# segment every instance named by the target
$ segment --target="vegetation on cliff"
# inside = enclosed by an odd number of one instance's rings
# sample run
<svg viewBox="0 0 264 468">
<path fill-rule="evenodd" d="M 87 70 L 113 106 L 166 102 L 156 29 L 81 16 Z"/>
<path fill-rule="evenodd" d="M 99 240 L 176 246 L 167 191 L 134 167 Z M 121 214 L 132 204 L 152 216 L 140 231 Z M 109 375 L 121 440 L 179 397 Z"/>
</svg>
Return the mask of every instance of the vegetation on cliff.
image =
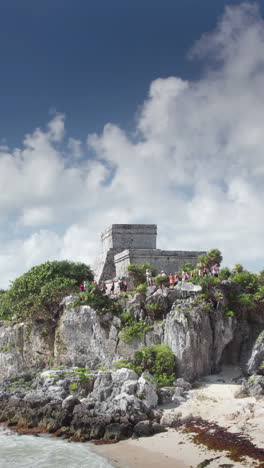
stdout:
<svg viewBox="0 0 264 468">
<path fill-rule="evenodd" d="M 175 357 L 171 349 L 168 345 L 163 344 L 161 345 L 153 345 L 146 347 L 144 347 L 135 353 L 133 360 L 131 362 L 125 359 L 123 359 L 115 363 L 114 367 L 119 368 L 128 368 L 134 370 L 139 375 L 146 371 L 147 371 L 153 376 L 153 380 L 157 383 L 159 387 L 168 386 L 172 385 L 176 377 L 176 362 Z"/>
<path fill-rule="evenodd" d="M 110 312 L 116 315 L 120 315 L 122 312 L 122 308 L 116 299 L 110 299 L 107 295 L 103 294 L 102 290 L 92 284 L 89 284 L 86 291 L 78 293 L 78 299 L 75 300 L 71 306 L 72 307 L 76 307 L 84 305 L 88 305 L 94 309 L 100 316 L 105 313 Z"/>
<path fill-rule="evenodd" d="M 57 309 L 60 302 L 65 296 L 78 291 L 78 285 L 85 280 L 93 280 L 93 275 L 88 265 L 81 263 L 76 263 L 65 260 L 63 261 L 49 261 L 34 267 L 11 283 L 11 287 L 0 296 L 0 319 L 10 319 L 13 317 L 20 319 L 31 318 L 41 316 L 52 318 Z"/>
</svg>

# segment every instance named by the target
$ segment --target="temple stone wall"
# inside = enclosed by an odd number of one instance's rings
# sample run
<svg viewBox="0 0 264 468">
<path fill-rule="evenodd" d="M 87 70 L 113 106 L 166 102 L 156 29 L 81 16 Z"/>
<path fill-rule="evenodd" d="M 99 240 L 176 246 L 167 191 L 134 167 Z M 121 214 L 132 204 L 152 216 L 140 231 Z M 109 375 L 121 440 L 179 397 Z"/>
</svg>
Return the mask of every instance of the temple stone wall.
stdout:
<svg viewBox="0 0 264 468">
<path fill-rule="evenodd" d="M 113 224 L 112 226 L 102 233 L 101 238 L 102 244 L 102 248 L 103 252 L 107 251 L 112 248 L 119 252 L 129 248 L 136 249 L 156 249 L 157 225 L 125 224 Z"/>
<path fill-rule="evenodd" d="M 127 275 L 127 267 L 131 264 L 140 264 L 149 263 L 153 265 L 158 273 L 163 269 L 168 274 L 176 272 L 180 270 L 184 263 L 191 263 L 196 266 L 199 256 L 207 252 L 201 251 L 202 252 L 193 251 L 168 251 L 157 249 L 128 249 L 114 256 L 116 275 L 120 277 Z"/>
<path fill-rule="evenodd" d="M 168 251 L 156 249 L 157 226 L 153 224 L 148 225 L 142 224 L 113 224 L 110 228 L 106 229 L 101 235 L 101 252 L 97 258 L 93 268 L 96 281 L 106 280 L 127 275 L 127 268 L 129 264 L 137 264 L 150 263 L 156 268 L 157 272 L 163 270 L 168 274 L 179 270 L 183 264 L 187 262 L 196 265 L 199 256 L 207 252 L 185 251 Z"/>
</svg>

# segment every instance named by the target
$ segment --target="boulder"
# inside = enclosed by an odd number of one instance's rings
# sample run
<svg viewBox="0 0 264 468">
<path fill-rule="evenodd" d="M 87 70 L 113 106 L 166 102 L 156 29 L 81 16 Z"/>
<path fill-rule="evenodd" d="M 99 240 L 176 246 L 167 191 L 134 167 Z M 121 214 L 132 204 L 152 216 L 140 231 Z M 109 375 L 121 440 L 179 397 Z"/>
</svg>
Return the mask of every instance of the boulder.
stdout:
<svg viewBox="0 0 264 468">
<path fill-rule="evenodd" d="M 124 424 L 114 423 L 107 426 L 106 427 L 104 435 L 104 439 L 111 440 L 116 440 L 118 441 L 123 440 L 131 436 L 133 432 L 133 426 L 130 424 Z"/>
<path fill-rule="evenodd" d="M 142 399 L 143 404 L 149 409 L 154 408 L 157 406 L 158 401 L 157 386 L 155 382 L 153 382 L 153 377 L 147 372 L 146 372 L 142 374 L 142 376 L 138 379 L 137 388 L 137 396 Z"/>
<path fill-rule="evenodd" d="M 147 420 L 145 421 L 141 421 L 137 423 L 134 427 L 134 434 L 139 437 L 149 436 L 153 434 L 154 433 L 151 422 Z"/>
</svg>

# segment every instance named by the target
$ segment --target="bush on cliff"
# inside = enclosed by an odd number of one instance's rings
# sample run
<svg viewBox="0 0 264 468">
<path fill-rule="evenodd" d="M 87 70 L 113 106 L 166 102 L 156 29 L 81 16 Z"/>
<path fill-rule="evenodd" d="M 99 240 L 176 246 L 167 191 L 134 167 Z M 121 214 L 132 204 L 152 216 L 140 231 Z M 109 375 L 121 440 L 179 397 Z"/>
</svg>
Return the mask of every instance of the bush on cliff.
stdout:
<svg viewBox="0 0 264 468">
<path fill-rule="evenodd" d="M 135 353 L 133 360 L 122 359 L 114 363 L 113 366 L 115 369 L 128 368 L 134 370 L 139 375 L 146 371 L 147 371 L 153 376 L 153 380 L 157 383 L 159 387 L 168 386 L 172 386 L 176 376 L 176 362 L 174 354 L 169 346 L 164 344 L 162 345 L 152 345 L 141 349 Z"/>
<path fill-rule="evenodd" d="M 154 278 L 154 283 L 158 286 L 162 287 L 164 284 L 164 286 L 168 286 L 169 284 L 169 280 L 168 276 L 165 276 L 161 274 L 160 274 L 155 277 Z"/>
<path fill-rule="evenodd" d="M 149 371 L 153 376 L 154 379 L 160 387 L 172 385 L 175 379 L 175 375 L 176 367 L 175 357 L 172 351 L 169 346 L 165 345 L 151 345 L 153 346 L 146 347 L 140 350 L 135 353 L 134 362 L 134 368 L 137 373 L 140 374 L 145 371 Z"/>
<path fill-rule="evenodd" d="M 78 285 L 85 280 L 92 281 L 93 275 L 89 266 L 82 263 L 76 263 L 65 260 L 63 261 L 49 261 L 34 267 L 11 283 L 11 287 L 0 296 L 0 318 L 10 318 L 14 316 L 18 319 L 33 318 L 49 318 L 54 316 L 58 309 L 58 306 L 63 297 L 72 293 L 78 291 Z"/>
<path fill-rule="evenodd" d="M 131 314 L 129 319 L 126 315 L 125 323 L 124 321 L 124 315 L 126 314 L 122 314 L 121 319 L 121 321 L 126 324 L 125 325 L 121 332 L 120 339 L 125 342 L 130 342 L 138 338 L 143 338 L 146 331 L 150 330 L 153 326 L 148 325 L 145 321 L 141 319 L 138 321 L 135 320 Z"/>
<path fill-rule="evenodd" d="M 147 269 L 151 270 L 153 277 L 156 273 L 155 268 L 150 264 L 143 264 L 139 265 L 135 264 L 132 264 L 127 267 L 127 270 L 129 275 L 132 279 L 135 287 L 139 286 L 140 284 L 145 283 L 146 279 L 146 271 Z"/>
<path fill-rule="evenodd" d="M 110 299 L 108 296 L 104 295 L 102 291 L 97 287 L 92 284 L 88 286 L 88 290 L 84 292 L 79 293 L 78 298 L 71 306 L 72 308 L 77 306 L 88 305 L 94 309 L 100 315 L 108 313 L 106 312 L 110 312 L 116 315 L 120 315 L 122 312 L 122 308 L 120 304 L 114 299 Z"/>
</svg>

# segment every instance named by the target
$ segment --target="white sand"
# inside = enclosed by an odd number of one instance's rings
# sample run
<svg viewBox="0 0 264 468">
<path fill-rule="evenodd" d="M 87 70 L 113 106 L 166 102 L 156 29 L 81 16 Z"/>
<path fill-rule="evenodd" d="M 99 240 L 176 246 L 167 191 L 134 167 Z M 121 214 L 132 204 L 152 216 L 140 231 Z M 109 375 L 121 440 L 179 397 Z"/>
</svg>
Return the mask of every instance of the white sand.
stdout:
<svg viewBox="0 0 264 468">
<path fill-rule="evenodd" d="M 250 436 L 251 441 L 260 448 L 264 448 L 264 416 L 263 399 L 257 400 L 253 397 L 240 399 L 234 399 L 234 392 L 239 389 L 239 385 L 232 383 L 232 379 L 240 375 L 240 369 L 233 366 L 226 366 L 220 374 L 208 376 L 199 381 L 200 387 L 190 391 L 190 397 L 187 401 L 175 409 L 172 403 L 166 407 L 165 412 L 171 412 L 180 413 L 184 416 L 192 415 L 201 417 L 206 420 L 215 422 L 219 425 L 226 428 L 231 432 L 241 433 Z M 151 437 L 125 441 L 112 445 L 95 446 L 94 450 L 113 461 L 118 466 L 124 468 L 158 467 L 175 468 L 194 468 L 206 459 L 220 457 L 210 462 L 207 466 L 211 468 L 219 467 L 224 464 L 229 464 L 235 467 L 256 467 L 261 465 L 255 460 L 247 458 L 242 462 L 235 462 L 231 460 L 226 452 L 208 450 L 206 447 L 193 443 L 191 434 L 183 434 L 181 430 L 170 429 L 167 433 L 162 433 Z"/>
</svg>

